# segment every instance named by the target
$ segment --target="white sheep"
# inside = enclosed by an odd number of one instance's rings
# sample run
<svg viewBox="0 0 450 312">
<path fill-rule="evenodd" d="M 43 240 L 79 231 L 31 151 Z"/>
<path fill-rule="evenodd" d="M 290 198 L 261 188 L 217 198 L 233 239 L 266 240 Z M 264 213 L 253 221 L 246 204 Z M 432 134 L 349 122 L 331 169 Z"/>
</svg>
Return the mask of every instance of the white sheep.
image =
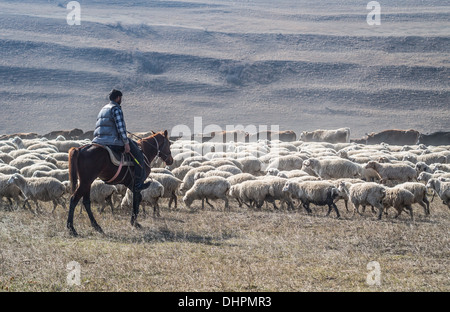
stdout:
<svg viewBox="0 0 450 312">
<path fill-rule="evenodd" d="M 20 173 L 20 170 L 17 168 L 13 166 L 5 164 L 0 164 L 0 173 L 3 174 L 7 175 L 9 174 Z"/>
<path fill-rule="evenodd" d="M 406 183 L 399 184 L 394 187 L 395 188 L 403 188 L 409 191 L 413 194 L 414 194 L 414 202 L 412 203 L 416 203 L 423 207 L 426 216 L 430 214 L 429 205 L 430 204 L 427 197 L 427 191 L 426 186 L 421 183 L 417 182 L 404 182 Z"/>
<path fill-rule="evenodd" d="M 354 163 L 348 160 L 339 158 L 333 158 L 318 160 L 320 159 L 310 158 L 303 162 L 304 167 L 308 167 L 312 169 L 317 175 L 323 179 L 328 179 L 351 178 L 358 178 L 361 176 L 362 168 L 359 164 Z"/>
<path fill-rule="evenodd" d="M 359 208 L 360 205 L 364 207 L 364 209 L 366 205 L 370 205 L 378 209 L 378 219 L 380 219 L 384 208 L 382 201 L 386 194 L 385 187 L 376 183 L 372 182 L 354 184 L 348 189 L 343 182 L 339 187 L 339 192 L 346 192 L 348 196 L 354 207 L 353 215 L 356 211 L 360 215 Z"/>
<path fill-rule="evenodd" d="M 372 161 L 367 164 L 365 168 L 367 169 L 371 168 L 378 172 L 384 182 L 391 180 L 404 182 L 411 181 L 417 179 L 417 171 L 413 168 L 408 165 L 404 164 L 379 163 L 375 161 Z"/>
<path fill-rule="evenodd" d="M 262 161 L 257 158 L 253 156 L 248 156 L 250 157 L 238 158 L 237 160 L 242 166 L 242 172 L 245 173 L 249 173 L 253 175 L 256 175 L 261 174 L 262 167 L 263 165 Z"/>
<path fill-rule="evenodd" d="M 155 180 L 161 184 L 164 188 L 164 192 L 162 196 L 164 198 L 169 198 L 169 201 L 168 206 L 170 209 L 173 201 L 174 203 L 174 208 L 177 209 L 177 194 L 179 190 L 182 180 L 170 175 L 158 173 L 151 173 L 149 176 L 150 181 Z"/>
<path fill-rule="evenodd" d="M 50 163 L 39 163 L 34 165 L 25 167 L 21 169 L 20 170 L 20 174 L 26 177 L 32 177 L 33 173 L 37 171 L 50 171 L 58 169 L 57 167 Z"/>
<path fill-rule="evenodd" d="M 211 170 L 215 170 L 216 168 L 212 166 L 201 166 L 192 169 L 188 171 L 183 180 L 183 182 L 180 187 L 180 193 L 183 194 L 189 190 L 194 184 L 194 178 L 196 173 L 199 172 L 206 172 Z"/>
<path fill-rule="evenodd" d="M 418 177 L 417 180 L 422 182 L 422 180 L 426 184 L 430 179 L 435 178 L 450 178 L 450 173 L 433 173 L 433 174 L 426 172 L 421 172 Z"/>
<path fill-rule="evenodd" d="M 45 202 L 52 201 L 54 206 L 52 212 L 53 213 L 59 203 L 66 210 L 65 202 L 63 196 L 66 191 L 66 187 L 61 182 L 54 178 L 49 177 L 41 178 L 26 178 L 19 174 L 13 174 L 9 180 L 8 179 L 8 184 L 13 184 L 19 187 L 26 198 L 24 206 L 27 204 L 31 211 L 31 207 L 27 200 L 32 200 L 36 203 L 36 208 L 35 213 L 37 213 L 40 208 L 38 202 L 39 201 L 43 201 Z"/>
<path fill-rule="evenodd" d="M 70 180 L 69 179 L 69 173 L 68 169 L 57 169 L 55 170 L 48 171 L 44 171 L 38 170 L 33 172 L 32 177 L 52 177 L 57 179 L 62 182 Z"/>
<path fill-rule="evenodd" d="M 173 175 L 177 178 L 181 180 L 183 180 L 185 176 L 190 170 L 194 168 L 195 167 L 189 166 L 181 166 L 176 168 L 171 171 Z"/>
<path fill-rule="evenodd" d="M 117 192 L 117 188 L 113 185 L 107 184 L 101 180 L 97 179 L 91 185 L 90 194 L 90 198 L 91 202 L 102 206 L 101 207 L 100 212 L 103 213 L 107 203 L 111 209 L 111 213 L 114 213 L 114 206 L 112 200 L 112 196 Z"/>
<path fill-rule="evenodd" d="M 223 165 L 218 167 L 217 166 L 216 170 L 221 171 L 225 171 L 230 173 L 234 175 L 237 174 L 242 173 L 242 169 L 241 171 L 238 167 L 231 165 Z"/>
<path fill-rule="evenodd" d="M 394 217 L 397 218 L 403 210 L 403 209 L 407 209 L 410 213 L 411 219 L 414 220 L 412 206 L 411 206 L 414 202 L 414 194 L 404 188 L 400 187 L 386 187 L 385 190 L 386 194 L 383 200 L 384 209 L 388 209 L 390 207 L 394 207 L 397 211 L 397 215 Z M 379 219 L 381 219 L 380 215 L 379 213 Z"/>
<path fill-rule="evenodd" d="M 281 171 L 285 171 L 298 169 L 299 170 L 302 168 L 303 160 L 302 158 L 294 155 L 284 155 L 286 156 L 282 156 L 271 159 L 266 169 L 266 171 L 271 168 L 275 168 Z"/>
<path fill-rule="evenodd" d="M 438 194 L 438 196 L 442 199 L 444 204 L 448 206 L 450 209 L 450 182 L 445 182 L 438 179 L 433 178 L 428 181 L 428 182 L 426 186 L 428 189 L 431 189 Z"/>
<path fill-rule="evenodd" d="M 283 187 L 283 191 L 292 195 L 296 199 L 300 201 L 307 212 L 311 214 L 310 204 L 321 206 L 328 205 L 329 209 L 326 215 L 328 216 L 333 208 L 336 213 L 338 219 L 340 215 L 338 208 L 335 204 L 335 200 L 339 195 L 339 191 L 333 184 L 326 181 L 309 181 L 301 182 L 287 181 Z"/>
<path fill-rule="evenodd" d="M 142 200 L 141 203 L 143 207 L 143 212 L 146 213 L 145 206 L 147 204 L 153 206 L 154 211 L 153 213 L 155 217 L 160 217 L 160 208 L 158 202 L 159 198 L 164 197 L 164 186 L 156 180 L 153 180 L 149 187 L 141 191 Z M 128 188 L 126 193 L 121 203 L 121 208 L 131 208 L 133 203 L 133 194 Z"/>
<path fill-rule="evenodd" d="M 236 199 L 241 203 L 245 203 L 248 207 L 252 208 L 256 207 L 256 208 L 260 209 L 267 198 L 274 195 L 273 185 L 267 180 L 248 180 L 241 183 L 230 186 L 229 196 Z"/>
<path fill-rule="evenodd" d="M 20 188 L 15 185 L 9 184 L 8 182 L 12 175 L 8 175 L 0 174 L 0 199 L 6 198 L 8 200 L 9 204 L 10 210 L 13 209 L 13 204 L 12 200 L 14 200 L 15 201 L 17 206 L 19 206 L 20 202 L 25 199 L 25 197 L 22 192 Z"/>
<path fill-rule="evenodd" d="M 227 194 L 231 186 L 229 182 L 225 178 L 219 177 L 209 177 L 196 180 L 192 188 L 187 191 L 182 200 L 189 209 L 194 200 L 202 200 L 202 209 L 204 209 L 204 199 L 213 209 L 213 206 L 206 200 L 210 199 L 214 200 L 221 199 L 225 201 L 225 209 L 229 209 Z"/>
</svg>

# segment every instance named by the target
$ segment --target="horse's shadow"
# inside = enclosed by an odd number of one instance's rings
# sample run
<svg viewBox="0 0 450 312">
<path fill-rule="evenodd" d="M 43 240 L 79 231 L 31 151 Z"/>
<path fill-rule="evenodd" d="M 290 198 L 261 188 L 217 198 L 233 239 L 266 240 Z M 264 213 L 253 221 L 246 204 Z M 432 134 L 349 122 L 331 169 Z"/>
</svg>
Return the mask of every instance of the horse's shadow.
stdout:
<svg viewBox="0 0 450 312">
<path fill-rule="evenodd" d="M 137 231 L 142 231 L 142 235 L 137 235 L 123 236 L 122 234 L 110 233 L 105 233 L 104 237 L 110 241 L 115 241 L 123 243 L 150 243 L 173 242 L 182 242 L 202 244 L 213 246 L 222 246 L 228 240 L 236 236 L 229 234 L 214 235 L 206 234 L 199 234 L 194 232 L 178 231 L 171 230 L 166 227 L 156 228 L 158 229 L 153 228 L 149 229 L 145 227 Z"/>
</svg>

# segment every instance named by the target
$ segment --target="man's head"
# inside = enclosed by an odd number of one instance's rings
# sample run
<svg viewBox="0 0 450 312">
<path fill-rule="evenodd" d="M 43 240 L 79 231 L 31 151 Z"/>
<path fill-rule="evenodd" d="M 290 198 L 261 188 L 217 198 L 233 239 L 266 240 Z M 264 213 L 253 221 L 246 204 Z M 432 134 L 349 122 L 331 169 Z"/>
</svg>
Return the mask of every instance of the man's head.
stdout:
<svg viewBox="0 0 450 312">
<path fill-rule="evenodd" d="M 113 101 L 119 104 L 120 106 L 122 97 L 122 92 L 118 90 L 114 89 L 109 93 L 109 100 Z"/>
</svg>

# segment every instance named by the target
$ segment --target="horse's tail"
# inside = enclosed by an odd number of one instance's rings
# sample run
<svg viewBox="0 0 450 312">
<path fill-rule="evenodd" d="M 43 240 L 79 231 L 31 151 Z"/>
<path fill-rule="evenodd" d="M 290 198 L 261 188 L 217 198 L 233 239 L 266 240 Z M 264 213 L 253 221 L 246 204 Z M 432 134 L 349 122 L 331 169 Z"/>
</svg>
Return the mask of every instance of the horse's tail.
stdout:
<svg viewBox="0 0 450 312">
<path fill-rule="evenodd" d="M 68 153 L 69 155 L 69 175 L 72 193 L 74 193 L 77 187 L 78 179 L 78 162 L 79 148 L 71 147 Z"/>
</svg>

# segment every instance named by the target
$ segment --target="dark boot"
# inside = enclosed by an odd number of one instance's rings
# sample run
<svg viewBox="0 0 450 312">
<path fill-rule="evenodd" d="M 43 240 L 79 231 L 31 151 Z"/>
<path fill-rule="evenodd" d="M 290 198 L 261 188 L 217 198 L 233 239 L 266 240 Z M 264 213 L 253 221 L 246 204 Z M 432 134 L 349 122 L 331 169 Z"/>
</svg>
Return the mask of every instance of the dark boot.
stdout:
<svg viewBox="0 0 450 312">
<path fill-rule="evenodd" d="M 135 177 L 134 188 L 136 191 L 140 191 L 145 189 L 149 187 L 151 183 L 152 182 L 146 182 L 145 184 L 145 171 L 140 166 L 136 165 L 135 166 Z"/>
</svg>

